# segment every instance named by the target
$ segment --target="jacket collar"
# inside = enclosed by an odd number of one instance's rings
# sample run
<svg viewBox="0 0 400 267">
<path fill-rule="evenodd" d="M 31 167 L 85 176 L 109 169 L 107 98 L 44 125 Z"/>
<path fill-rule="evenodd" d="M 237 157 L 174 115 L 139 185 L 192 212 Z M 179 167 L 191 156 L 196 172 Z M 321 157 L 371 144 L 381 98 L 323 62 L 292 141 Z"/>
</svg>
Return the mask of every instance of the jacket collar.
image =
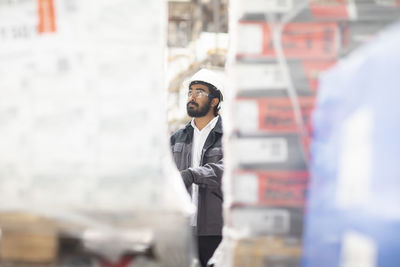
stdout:
<svg viewBox="0 0 400 267">
<path fill-rule="evenodd" d="M 222 120 L 220 115 L 218 115 L 219 117 L 217 122 L 215 126 L 212 131 L 222 134 L 223 133 L 222 128 Z M 188 130 L 193 130 L 193 127 L 191 125 L 191 121 L 189 121 L 187 125 L 184 127 Z"/>
</svg>

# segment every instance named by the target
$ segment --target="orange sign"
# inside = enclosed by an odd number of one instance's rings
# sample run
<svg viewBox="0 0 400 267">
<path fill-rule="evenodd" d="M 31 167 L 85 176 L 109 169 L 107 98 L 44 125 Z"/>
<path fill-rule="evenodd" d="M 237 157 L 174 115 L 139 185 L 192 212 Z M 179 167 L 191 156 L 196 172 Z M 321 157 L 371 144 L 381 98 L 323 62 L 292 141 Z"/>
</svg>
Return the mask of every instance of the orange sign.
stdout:
<svg viewBox="0 0 400 267">
<path fill-rule="evenodd" d="M 38 0 L 38 8 L 39 20 L 38 31 L 40 34 L 47 33 L 55 32 L 56 31 L 55 18 L 55 12 L 54 7 L 53 0 Z"/>
</svg>

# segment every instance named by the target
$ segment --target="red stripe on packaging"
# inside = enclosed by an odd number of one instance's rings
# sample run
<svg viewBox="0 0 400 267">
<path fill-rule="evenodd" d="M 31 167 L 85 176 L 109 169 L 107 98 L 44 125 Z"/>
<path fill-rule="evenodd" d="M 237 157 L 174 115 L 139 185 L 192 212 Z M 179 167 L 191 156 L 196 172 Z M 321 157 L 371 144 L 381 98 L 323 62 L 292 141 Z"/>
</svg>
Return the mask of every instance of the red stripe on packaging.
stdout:
<svg viewBox="0 0 400 267">
<path fill-rule="evenodd" d="M 55 13 L 53 0 L 38 0 L 38 12 L 39 18 L 38 31 L 40 34 L 47 33 L 55 32 L 56 31 L 55 18 Z"/>
<path fill-rule="evenodd" d="M 345 3 L 349 0 L 310 0 L 310 9 L 312 13 L 315 18 L 329 18 L 337 20 L 342 19 L 347 19 L 349 18 L 349 14 L 347 8 L 347 4 Z"/>
<path fill-rule="evenodd" d="M 296 132 L 297 130 L 293 107 L 291 102 L 289 98 L 263 98 L 258 100 L 259 110 L 259 129 L 264 131 L 273 132 Z M 312 112 L 314 108 L 315 98 L 313 97 L 300 97 L 299 102 L 304 124 L 307 125 L 310 123 L 310 119 Z"/>
</svg>

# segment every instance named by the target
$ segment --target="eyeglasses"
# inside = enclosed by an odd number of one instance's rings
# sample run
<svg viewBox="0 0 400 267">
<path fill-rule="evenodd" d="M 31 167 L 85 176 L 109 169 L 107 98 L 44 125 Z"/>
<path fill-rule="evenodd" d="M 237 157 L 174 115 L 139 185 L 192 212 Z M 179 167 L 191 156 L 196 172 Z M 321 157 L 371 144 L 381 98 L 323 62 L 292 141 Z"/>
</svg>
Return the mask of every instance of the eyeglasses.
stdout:
<svg viewBox="0 0 400 267">
<path fill-rule="evenodd" d="M 209 97 L 210 96 L 212 95 L 210 94 L 209 94 L 201 90 L 189 90 L 188 93 L 188 98 L 189 98 L 193 96 L 196 98 L 201 98 L 205 96 Z"/>
</svg>

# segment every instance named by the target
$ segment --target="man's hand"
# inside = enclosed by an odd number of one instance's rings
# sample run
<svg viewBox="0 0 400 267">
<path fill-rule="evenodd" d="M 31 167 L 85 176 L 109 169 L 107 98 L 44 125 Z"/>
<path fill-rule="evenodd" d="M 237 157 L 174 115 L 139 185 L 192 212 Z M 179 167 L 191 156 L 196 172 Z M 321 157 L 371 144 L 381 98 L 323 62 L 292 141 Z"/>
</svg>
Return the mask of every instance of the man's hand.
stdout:
<svg viewBox="0 0 400 267">
<path fill-rule="evenodd" d="M 194 178 L 192 174 L 189 169 L 187 169 L 180 172 L 180 173 L 182 177 L 184 183 L 187 189 L 192 185 Z"/>
</svg>

